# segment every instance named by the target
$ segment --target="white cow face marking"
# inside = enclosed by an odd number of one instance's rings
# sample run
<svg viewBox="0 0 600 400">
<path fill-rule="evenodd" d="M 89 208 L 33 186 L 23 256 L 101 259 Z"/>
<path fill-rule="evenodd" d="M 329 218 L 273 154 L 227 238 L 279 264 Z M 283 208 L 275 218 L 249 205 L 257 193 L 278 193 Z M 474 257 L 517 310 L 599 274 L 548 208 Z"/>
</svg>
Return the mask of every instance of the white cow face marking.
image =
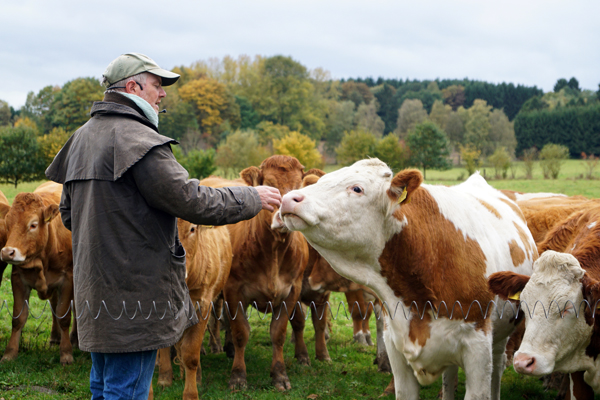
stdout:
<svg viewBox="0 0 600 400">
<path fill-rule="evenodd" d="M 354 255 L 372 251 L 373 247 L 382 249 L 385 242 L 384 222 L 391 214 L 391 202 L 385 191 L 390 187 L 392 172 L 384 163 L 376 159 L 361 160 L 354 164 L 323 176 L 315 184 L 289 193 L 284 196 L 281 211 L 284 223 L 289 229 L 301 231 L 312 244 L 327 249 L 346 251 Z"/>
<path fill-rule="evenodd" d="M 520 296 L 522 310 L 525 314 L 526 331 L 521 345 L 513 360 L 516 372 L 532 375 L 545 375 L 554 371 L 573 372 L 572 363 L 577 364 L 577 357 L 585 351 L 593 328 L 587 324 L 584 313 L 582 285 L 581 280 L 585 272 L 580 266 L 578 261 L 570 254 L 547 251 L 534 263 L 534 272 Z"/>
</svg>

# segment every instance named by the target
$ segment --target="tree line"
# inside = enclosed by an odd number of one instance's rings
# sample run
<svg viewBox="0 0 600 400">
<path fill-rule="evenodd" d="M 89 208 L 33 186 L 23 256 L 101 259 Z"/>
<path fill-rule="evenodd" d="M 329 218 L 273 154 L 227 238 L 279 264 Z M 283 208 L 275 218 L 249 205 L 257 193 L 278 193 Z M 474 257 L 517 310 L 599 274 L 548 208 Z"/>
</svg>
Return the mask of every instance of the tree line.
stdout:
<svg viewBox="0 0 600 400">
<path fill-rule="evenodd" d="M 202 177 L 214 172 L 216 168 L 232 176 L 247 165 L 255 165 L 272 153 L 295 155 L 308 168 L 322 166 L 325 162 L 346 165 L 358 157 L 377 156 L 397 170 L 412 164 L 423 169 L 448 167 L 448 155 L 453 154 L 456 162 L 464 154 L 476 154 L 480 158 L 490 157 L 498 151 L 504 151 L 511 158 L 522 149 L 545 144 L 529 138 L 531 134 L 521 134 L 521 127 L 537 126 L 538 122 L 526 122 L 527 116 L 564 108 L 586 107 L 598 102 L 597 93 L 579 90 L 576 78 L 559 80 L 554 92 L 545 94 L 539 88 L 505 83 L 497 84 L 471 80 L 417 80 L 360 78 L 344 80 L 333 79 L 328 71 L 318 68 L 311 71 L 293 58 L 278 55 L 273 57 L 245 56 L 205 60 L 174 68 L 181 76 L 176 84 L 165 88 L 167 96 L 161 103 L 169 112 L 160 116 L 159 130 L 162 134 L 179 140 L 182 145 L 174 153 L 194 177 Z M 72 80 L 61 86 L 48 86 L 35 93 L 30 91 L 24 106 L 16 110 L 0 99 L 0 179 L 15 183 L 38 176 L 70 135 L 88 119 L 91 103 L 102 99 L 104 89 L 96 78 L 85 77 Z M 18 141 L 31 145 L 15 146 Z M 584 123 L 583 131 L 592 125 Z"/>
</svg>

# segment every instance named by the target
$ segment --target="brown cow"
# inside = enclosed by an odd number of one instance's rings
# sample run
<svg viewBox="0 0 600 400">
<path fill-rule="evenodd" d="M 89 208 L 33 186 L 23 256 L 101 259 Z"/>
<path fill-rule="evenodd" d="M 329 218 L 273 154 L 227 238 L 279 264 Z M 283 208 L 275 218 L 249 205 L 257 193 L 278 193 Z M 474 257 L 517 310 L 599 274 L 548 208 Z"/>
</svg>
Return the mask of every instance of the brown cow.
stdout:
<svg viewBox="0 0 600 400">
<path fill-rule="evenodd" d="M 30 297 L 31 289 L 36 289 L 41 300 L 50 299 L 53 310 L 53 323 L 57 323 L 61 330 L 60 341 L 60 361 L 63 365 L 73 363 L 72 345 L 69 339 L 69 329 L 71 321 L 71 308 L 73 297 L 73 270 L 71 233 L 63 226 L 58 209 L 62 188 L 60 184 L 48 183 L 41 186 L 33 193 L 19 193 L 5 217 L 7 240 L 0 253 L 2 260 L 13 265 L 11 282 L 14 299 L 13 312 L 18 318 L 13 319 L 11 336 L 7 345 L 2 361 L 13 360 L 17 357 L 21 333 L 28 316 L 28 310 L 25 303 Z"/>
<path fill-rule="evenodd" d="M 264 210 L 252 219 L 228 226 L 230 231 L 234 256 L 230 276 L 225 286 L 224 295 L 227 306 L 224 312 L 232 315 L 230 320 L 232 339 L 235 353 L 229 387 L 233 389 L 245 387 L 247 383 L 244 356 L 249 336 L 249 325 L 244 313 L 249 306 L 255 307 L 261 312 L 273 312 L 270 329 L 273 351 L 271 370 L 272 383 L 279 390 L 283 391 L 291 388 L 283 357 L 283 346 L 285 342 L 288 318 L 296 311 L 292 326 L 296 340 L 295 345 L 295 356 L 301 364 L 309 364 L 308 352 L 303 339 L 304 320 L 297 304 L 300 296 L 303 275 L 308 261 L 308 246 L 303 236 L 296 232 L 282 233 L 270 228 L 274 213 Z M 289 156 L 276 155 L 265 159 L 259 167 L 250 167 L 239 173 L 245 183 L 252 186 L 266 185 L 278 188 L 282 194 L 300 188 L 303 177 L 312 171 L 304 172 L 304 168 L 297 159 Z"/>
<path fill-rule="evenodd" d="M 6 214 L 9 211 L 10 207 L 9 203 L 5 195 L 0 191 L 0 249 L 3 248 L 6 242 L 6 228 L 4 218 Z M 3 273 L 6 268 L 8 264 L 0 260 L 0 285 L 1 285 Z"/>
<path fill-rule="evenodd" d="M 202 226 L 178 219 L 178 230 L 180 239 L 186 251 L 186 283 L 189 289 L 191 299 L 196 306 L 199 323 L 187 329 L 177 345 L 177 353 L 185 371 L 185 385 L 183 393 L 183 399 L 192 400 L 198 399 L 197 384 L 201 383 L 200 351 L 207 324 L 212 311 L 212 303 L 222 290 L 229 275 L 232 261 L 232 250 L 229 232 L 226 227 Z M 173 375 L 169 348 L 159 350 L 159 371 L 158 384 L 162 386 L 168 386 L 172 384 Z"/>
</svg>

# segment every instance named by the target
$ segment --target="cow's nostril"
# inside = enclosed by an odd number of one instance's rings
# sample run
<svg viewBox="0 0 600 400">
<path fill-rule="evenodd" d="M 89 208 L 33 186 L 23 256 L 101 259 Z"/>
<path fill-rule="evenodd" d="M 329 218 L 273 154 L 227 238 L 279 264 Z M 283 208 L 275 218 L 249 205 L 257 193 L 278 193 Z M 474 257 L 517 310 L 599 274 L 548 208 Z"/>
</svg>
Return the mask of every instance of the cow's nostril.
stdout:
<svg viewBox="0 0 600 400">
<path fill-rule="evenodd" d="M 534 359 L 536 358 L 532 357 L 526 367 L 528 368 L 533 366 L 534 365 L 536 360 Z"/>
</svg>

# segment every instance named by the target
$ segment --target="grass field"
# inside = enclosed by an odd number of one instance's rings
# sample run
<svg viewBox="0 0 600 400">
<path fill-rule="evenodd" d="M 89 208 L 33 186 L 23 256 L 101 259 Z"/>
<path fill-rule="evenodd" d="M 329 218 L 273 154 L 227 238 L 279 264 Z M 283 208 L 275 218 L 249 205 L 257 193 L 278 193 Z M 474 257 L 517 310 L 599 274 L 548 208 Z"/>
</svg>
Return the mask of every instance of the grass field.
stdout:
<svg viewBox="0 0 600 400">
<path fill-rule="evenodd" d="M 376 348 L 357 345 L 352 340 L 352 325 L 349 315 L 341 303 L 344 298 L 336 293 L 332 298 L 334 320 L 328 348 L 333 361 L 329 364 L 314 360 L 314 331 L 309 317 L 305 336 L 313 364 L 309 367 L 298 366 L 294 358 L 294 347 L 289 340 L 292 327 L 288 327 L 288 340 L 285 346 L 285 358 L 288 375 L 293 388 L 285 393 L 276 392 L 270 385 L 269 368 L 272 355 L 268 330 L 270 315 L 265 317 L 254 312 L 250 320 L 252 329 L 246 355 L 248 375 L 248 390 L 231 392 L 227 388 L 232 361 L 223 354 L 201 356 L 203 379 L 199 397 L 206 399 L 378 399 L 391 379 L 391 375 L 379 373 L 373 363 Z M 91 361 L 88 353 L 74 351 L 75 364 L 63 367 L 59 364 L 58 347 L 49 347 L 50 313 L 45 303 L 36 298 L 34 293 L 31 300 L 32 311 L 22 336 L 19 358 L 15 361 L 0 364 L 0 400 L 19 399 L 89 399 L 88 379 Z M 531 192 L 559 192 L 571 195 L 579 194 L 591 197 L 600 197 L 600 182 L 596 180 L 584 180 L 579 177 L 586 171 L 581 161 L 567 161 L 558 180 L 543 180 L 538 166 L 533 180 L 522 179 L 523 171 L 519 170 L 517 179 L 489 180 L 497 188 Z M 551 400 L 557 395 L 555 390 L 544 391 L 540 379 L 517 375 L 510 366 L 503 375 L 502 399 L 510 400 L 525 399 Z M 9 276 L 10 266 L 2 279 L 0 290 L 0 354 L 6 346 L 11 330 L 12 297 Z M 451 185 L 456 184 L 466 177 L 465 169 L 454 169 L 447 171 L 427 171 L 427 183 Z M 155 373 L 154 384 L 156 399 L 180 399 L 184 381 L 176 379 L 172 388 L 157 389 Z M 39 183 L 20 184 L 17 191 L 10 185 L 0 185 L 0 190 L 12 201 L 17 192 L 33 190 Z M 421 389 L 421 399 L 437 399 L 442 380 Z M 464 398 L 464 375 L 461 370 L 457 399 Z M 375 321 L 371 320 L 371 330 L 375 337 Z M 487 176 L 493 171 L 486 167 Z M 180 376 L 175 366 L 175 376 Z"/>
</svg>

